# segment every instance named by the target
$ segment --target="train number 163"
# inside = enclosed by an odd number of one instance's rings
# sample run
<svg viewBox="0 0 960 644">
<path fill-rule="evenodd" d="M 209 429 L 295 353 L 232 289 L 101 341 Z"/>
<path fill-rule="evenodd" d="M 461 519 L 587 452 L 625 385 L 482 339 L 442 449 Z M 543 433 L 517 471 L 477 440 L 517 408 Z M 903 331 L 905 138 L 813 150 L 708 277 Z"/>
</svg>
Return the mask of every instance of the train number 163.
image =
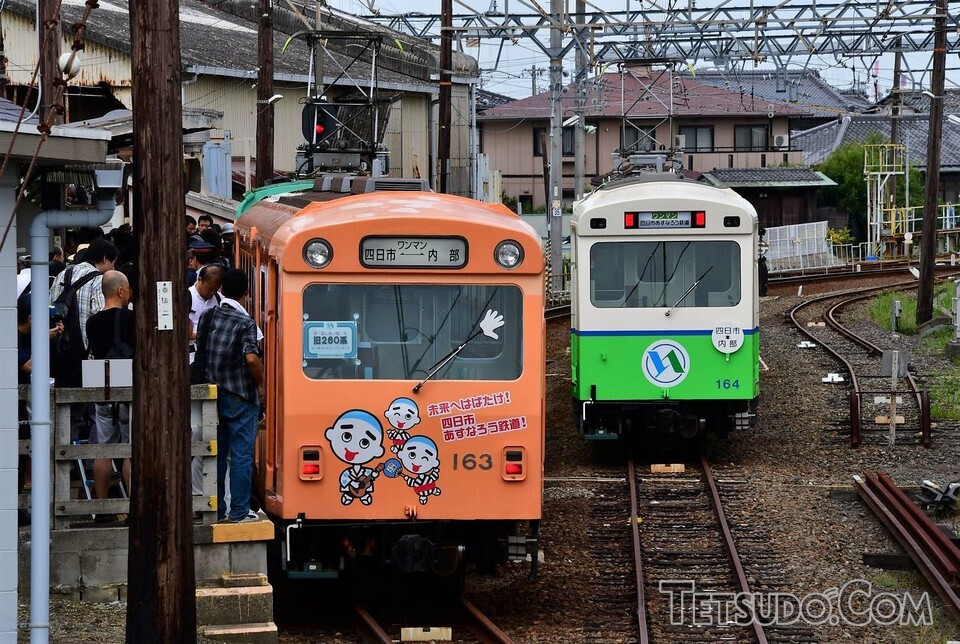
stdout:
<svg viewBox="0 0 960 644">
<path fill-rule="evenodd" d="M 740 389 L 740 384 L 738 379 L 734 380 L 727 379 L 719 380 L 719 379 L 715 381 L 718 389 Z"/>
<path fill-rule="evenodd" d="M 480 454 L 466 453 L 461 458 L 458 453 L 454 453 L 453 458 L 453 470 L 461 469 L 471 471 L 478 468 L 485 471 L 493 468 L 493 461 L 491 455 L 487 453 Z"/>
</svg>

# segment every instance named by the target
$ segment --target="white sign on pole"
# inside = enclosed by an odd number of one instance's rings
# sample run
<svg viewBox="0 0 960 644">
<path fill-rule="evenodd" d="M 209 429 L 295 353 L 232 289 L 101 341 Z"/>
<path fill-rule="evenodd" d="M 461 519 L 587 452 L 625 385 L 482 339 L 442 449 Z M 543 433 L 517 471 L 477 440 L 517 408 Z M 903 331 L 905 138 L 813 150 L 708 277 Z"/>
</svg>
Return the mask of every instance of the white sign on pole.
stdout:
<svg viewBox="0 0 960 644">
<path fill-rule="evenodd" d="M 173 330 L 172 286 L 172 281 L 159 281 L 157 284 L 157 325 L 158 330 Z"/>
</svg>

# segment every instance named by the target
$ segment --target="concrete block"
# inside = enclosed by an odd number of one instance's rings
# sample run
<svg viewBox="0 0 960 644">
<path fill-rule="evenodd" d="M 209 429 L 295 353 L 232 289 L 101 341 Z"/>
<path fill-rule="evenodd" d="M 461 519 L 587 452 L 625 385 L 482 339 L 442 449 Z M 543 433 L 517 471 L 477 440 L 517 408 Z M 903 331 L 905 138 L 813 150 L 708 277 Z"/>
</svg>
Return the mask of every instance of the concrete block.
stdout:
<svg viewBox="0 0 960 644">
<path fill-rule="evenodd" d="M 251 586 L 265 586 L 270 585 L 266 574 L 259 573 L 257 574 L 231 575 L 223 575 L 221 578 L 221 586 L 225 588 Z"/>
<path fill-rule="evenodd" d="M 12 427 L 0 429 L 0 468 L 9 468 L 16 470 L 19 464 L 18 443 L 19 438 L 17 429 L 14 425 Z M 2 406 L 2 402 L 0 402 L 0 409 L 8 409 Z"/>
<path fill-rule="evenodd" d="M 256 644 L 276 644 L 278 640 L 277 626 L 273 621 L 261 623 L 238 625 L 232 625 L 200 626 L 199 631 L 200 636 L 208 640 L 220 642 L 230 642 Z"/>
<path fill-rule="evenodd" d="M 201 588 L 196 591 L 197 601 L 197 625 L 226 625 L 264 623 L 273 620 L 273 589 L 270 585 L 258 587 L 230 588 Z"/>
<path fill-rule="evenodd" d="M 51 553 L 50 568 L 50 582 L 52 587 L 65 587 L 70 588 L 81 586 L 81 565 L 79 553 Z"/>
<path fill-rule="evenodd" d="M 204 581 L 211 581 L 218 580 L 225 574 L 230 573 L 230 557 L 229 546 L 225 544 L 203 544 L 195 546 L 195 563 L 196 579 L 198 584 Z"/>
<path fill-rule="evenodd" d="M 17 510 L 18 502 L 18 472 L 15 462 L 12 467 L 5 467 L 0 464 L 0 510 Z M 0 550 L 15 547 L 16 537 L 13 526 L 11 531 L 0 530 Z M 6 539 L 2 535 L 8 531 L 13 541 L 9 546 Z M 13 431 L 2 432 L 2 434 L 16 435 Z M 3 450 L 3 443 L 0 441 L 0 452 L 8 450 Z"/>
<path fill-rule="evenodd" d="M 78 587 L 69 589 L 65 588 L 51 588 L 51 597 L 56 597 L 74 600 L 75 601 L 82 601 L 82 596 L 81 589 Z M 28 591 L 20 590 L 23 597 L 29 597 Z"/>
<path fill-rule="evenodd" d="M 51 552 L 83 552 L 91 550 L 126 550 L 128 546 L 128 527 L 105 527 L 103 528 L 81 528 L 66 530 L 52 530 L 51 535 Z"/>
<path fill-rule="evenodd" d="M 0 624 L 0 628 L 12 627 L 16 628 L 18 617 L 17 592 L 14 590 L 0 592 Z M 3 640 L 0 636 L 0 641 L 9 641 Z"/>
<path fill-rule="evenodd" d="M 103 586 L 114 584 L 127 583 L 127 550 L 117 551 L 101 551 L 80 552 L 80 565 L 82 584 L 89 587 Z"/>
<path fill-rule="evenodd" d="M 230 574 L 239 575 L 246 574 L 267 573 L 266 546 L 265 542 L 251 542 L 247 543 L 233 543 L 229 545 L 230 555 Z"/>
<path fill-rule="evenodd" d="M 115 586 L 99 586 L 83 587 L 81 590 L 81 597 L 82 601 L 101 603 L 109 603 L 119 601 L 119 587 Z"/>
</svg>

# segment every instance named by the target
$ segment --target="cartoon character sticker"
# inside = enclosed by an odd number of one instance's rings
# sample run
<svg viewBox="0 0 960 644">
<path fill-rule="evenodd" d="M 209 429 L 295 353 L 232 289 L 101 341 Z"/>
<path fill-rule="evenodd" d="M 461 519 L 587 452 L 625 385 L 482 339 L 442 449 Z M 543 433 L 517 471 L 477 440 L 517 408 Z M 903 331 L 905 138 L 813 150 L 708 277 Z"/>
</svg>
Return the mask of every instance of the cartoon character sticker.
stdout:
<svg viewBox="0 0 960 644">
<path fill-rule="evenodd" d="M 441 490 L 436 483 L 439 477 L 439 468 L 440 464 L 437 446 L 433 440 L 425 436 L 418 435 L 408 439 L 404 444 L 398 455 L 404 470 L 402 474 L 408 486 L 412 487 L 419 496 L 420 505 L 425 505 L 431 495 L 441 495 Z"/>
<path fill-rule="evenodd" d="M 409 430 L 420 423 L 419 410 L 415 402 L 408 398 L 401 397 L 391 402 L 384 414 L 391 427 L 387 431 L 388 437 L 392 440 L 391 451 L 396 454 L 400 452 L 406 440 L 410 437 Z"/>
<path fill-rule="evenodd" d="M 340 479 L 341 503 L 346 507 L 358 498 L 363 505 L 369 505 L 373 502 L 374 481 L 383 469 L 383 464 L 373 468 L 365 466 L 385 453 L 382 445 L 383 431 L 381 424 L 374 415 L 362 410 L 349 410 L 338 417 L 331 427 L 325 430 L 325 438 L 330 442 L 333 453 L 348 466 L 341 474 Z"/>
</svg>

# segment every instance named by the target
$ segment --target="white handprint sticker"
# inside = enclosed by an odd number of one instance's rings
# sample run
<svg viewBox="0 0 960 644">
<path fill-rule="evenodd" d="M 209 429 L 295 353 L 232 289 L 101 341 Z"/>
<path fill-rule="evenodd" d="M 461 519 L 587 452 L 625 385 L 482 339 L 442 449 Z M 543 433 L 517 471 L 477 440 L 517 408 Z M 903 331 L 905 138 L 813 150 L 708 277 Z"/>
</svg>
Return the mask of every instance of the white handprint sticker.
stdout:
<svg viewBox="0 0 960 644">
<path fill-rule="evenodd" d="M 484 335 L 494 339 L 499 339 L 498 333 L 494 332 L 505 324 L 503 316 L 498 313 L 497 311 L 488 309 L 484 317 L 479 326 Z"/>
</svg>

